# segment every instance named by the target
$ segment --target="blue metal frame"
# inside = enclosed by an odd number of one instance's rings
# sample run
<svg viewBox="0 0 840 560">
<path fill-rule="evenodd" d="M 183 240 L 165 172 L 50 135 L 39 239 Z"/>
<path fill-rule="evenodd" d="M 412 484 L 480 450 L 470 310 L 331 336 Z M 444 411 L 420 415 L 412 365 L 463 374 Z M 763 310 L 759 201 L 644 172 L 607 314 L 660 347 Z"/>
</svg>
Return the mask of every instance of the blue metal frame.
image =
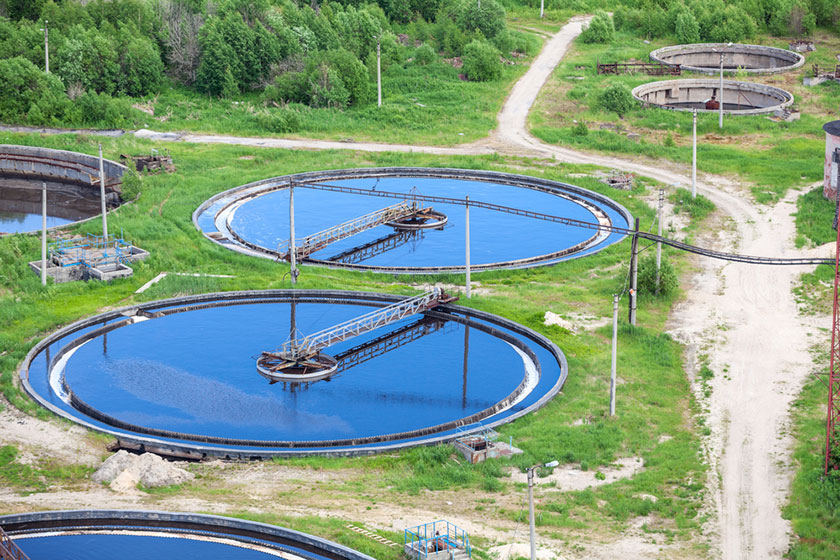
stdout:
<svg viewBox="0 0 840 560">
<path fill-rule="evenodd" d="M 404 543 L 406 547 L 416 552 L 418 558 L 427 558 L 430 551 L 433 553 L 437 552 L 433 546 L 436 540 L 440 539 L 449 546 L 465 550 L 471 559 L 471 548 L 467 532 L 446 520 L 438 520 L 433 522 L 404 529 Z"/>
</svg>

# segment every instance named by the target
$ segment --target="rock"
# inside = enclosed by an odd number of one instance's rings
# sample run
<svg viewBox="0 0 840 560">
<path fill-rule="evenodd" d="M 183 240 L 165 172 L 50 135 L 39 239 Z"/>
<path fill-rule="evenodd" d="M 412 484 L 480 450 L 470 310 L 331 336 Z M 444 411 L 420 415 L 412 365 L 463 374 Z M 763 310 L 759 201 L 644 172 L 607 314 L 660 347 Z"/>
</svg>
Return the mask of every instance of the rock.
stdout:
<svg viewBox="0 0 840 560">
<path fill-rule="evenodd" d="M 639 494 L 638 496 L 640 499 L 649 501 L 655 504 L 658 500 L 658 498 L 652 495 L 648 494 Z"/>
<path fill-rule="evenodd" d="M 96 482 L 110 483 L 113 490 L 124 492 L 131 488 L 135 488 L 138 482 L 147 487 L 156 487 L 180 484 L 194 479 L 195 475 L 185 470 L 155 454 L 145 453 L 139 456 L 131 454 L 124 450 L 120 450 L 107 460 L 103 464 L 92 477 Z"/>
<path fill-rule="evenodd" d="M 109 486 L 113 491 L 120 493 L 126 493 L 136 491 L 139 480 L 135 474 L 130 470 L 124 470 L 112 480 Z"/>
<path fill-rule="evenodd" d="M 120 450 L 107 459 L 93 475 L 92 480 L 101 483 L 111 483 L 119 474 L 132 465 L 136 457 L 125 450 Z"/>
<path fill-rule="evenodd" d="M 195 478 L 195 475 L 170 463 L 159 456 L 151 453 L 145 453 L 138 458 L 133 466 L 128 469 L 137 474 L 140 482 L 147 487 L 158 487 L 184 483 Z"/>
<path fill-rule="evenodd" d="M 639 142 L 641 138 L 641 135 L 637 133 L 628 133 L 627 136 L 628 139 L 637 142 Z"/>
</svg>

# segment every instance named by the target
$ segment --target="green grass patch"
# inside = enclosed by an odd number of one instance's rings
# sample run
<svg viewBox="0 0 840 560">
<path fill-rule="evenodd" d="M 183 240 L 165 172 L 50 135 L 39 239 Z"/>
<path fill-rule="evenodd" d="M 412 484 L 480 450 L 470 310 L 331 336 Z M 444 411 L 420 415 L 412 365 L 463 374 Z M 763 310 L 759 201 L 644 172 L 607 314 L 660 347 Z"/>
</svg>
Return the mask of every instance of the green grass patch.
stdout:
<svg viewBox="0 0 840 560">
<path fill-rule="evenodd" d="M 821 186 L 809 191 L 797 199 L 797 211 L 795 215 L 797 234 L 796 245 L 799 249 L 809 242 L 818 245 L 836 241 L 837 233 L 833 228 L 833 222 L 836 209 L 834 201 L 827 200 L 823 195 L 823 187 Z"/>
</svg>

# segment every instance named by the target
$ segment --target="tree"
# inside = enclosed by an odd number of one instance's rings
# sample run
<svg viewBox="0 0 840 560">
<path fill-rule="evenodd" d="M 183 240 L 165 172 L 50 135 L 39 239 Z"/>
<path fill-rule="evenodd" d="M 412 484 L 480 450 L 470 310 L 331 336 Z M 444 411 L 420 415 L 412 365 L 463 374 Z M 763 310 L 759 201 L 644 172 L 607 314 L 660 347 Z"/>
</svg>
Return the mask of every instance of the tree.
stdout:
<svg viewBox="0 0 840 560">
<path fill-rule="evenodd" d="M 237 60 L 236 55 L 231 46 L 226 41 L 215 23 L 210 22 L 202 28 L 200 39 L 202 55 L 196 78 L 196 86 L 198 90 L 215 96 L 236 94 L 234 90 L 238 89 L 231 68 L 231 63 Z"/>
<path fill-rule="evenodd" d="M 133 36 L 123 43 L 120 54 L 120 71 L 118 79 L 118 91 L 132 97 L 138 97 L 159 91 L 164 78 L 164 67 L 157 48 L 151 40 L 141 36 Z"/>
<path fill-rule="evenodd" d="M 464 48 L 464 53 L 462 57 L 463 65 L 463 69 L 468 78 L 475 81 L 490 81 L 498 79 L 501 75 L 502 66 L 500 59 L 500 53 L 491 45 L 485 41 L 478 40 L 474 40 Z"/>
<path fill-rule="evenodd" d="M 506 13 L 504 8 L 494 0 L 482 0 L 480 3 L 475 0 L 462 0 L 457 11 L 458 15 L 456 21 L 461 29 L 468 31 L 479 31 L 485 37 L 489 39 L 493 38 L 506 29 L 505 17 Z"/>
<path fill-rule="evenodd" d="M 23 57 L 0 60 L 0 119 L 4 122 L 19 122 L 24 120 L 37 125 L 50 124 L 63 118 L 70 107 L 70 102 L 64 93 L 64 85 L 55 74 L 47 74 Z"/>
<path fill-rule="evenodd" d="M 691 44 L 700 42 L 700 32 L 698 22 L 691 11 L 683 11 L 677 15 L 675 23 L 675 31 L 678 41 L 682 44 Z"/>
<path fill-rule="evenodd" d="M 589 24 L 582 32 L 580 36 L 581 40 L 585 43 L 608 43 L 613 40 L 615 29 L 612 17 L 604 11 L 598 11 L 593 17 Z"/>
</svg>

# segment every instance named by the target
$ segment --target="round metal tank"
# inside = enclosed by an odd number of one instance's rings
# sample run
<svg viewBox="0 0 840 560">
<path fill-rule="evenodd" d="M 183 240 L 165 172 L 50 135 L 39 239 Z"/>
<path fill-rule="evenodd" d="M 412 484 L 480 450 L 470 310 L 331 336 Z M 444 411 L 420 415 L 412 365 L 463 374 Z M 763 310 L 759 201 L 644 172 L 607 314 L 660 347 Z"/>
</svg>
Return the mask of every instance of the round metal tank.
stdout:
<svg viewBox="0 0 840 560">
<path fill-rule="evenodd" d="M 720 55 L 723 54 L 724 73 L 745 72 L 751 74 L 775 74 L 790 71 L 800 67 L 804 64 L 804 57 L 799 53 L 779 48 L 757 45 L 714 43 L 688 44 L 663 47 L 650 53 L 651 60 L 670 66 L 680 65 L 682 70 L 710 74 L 720 73 Z"/>
<path fill-rule="evenodd" d="M 840 156 L 840 120 L 836 120 L 825 124 L 823 128 L 826 134 L 826 144 L 824 174 L 824 187 L 823 192 L 825 197 L 830 200 L 835 200 L 837 195 L 838 183 L 838 164 L 834 159 L 835 152 Z"/>
</svg>

